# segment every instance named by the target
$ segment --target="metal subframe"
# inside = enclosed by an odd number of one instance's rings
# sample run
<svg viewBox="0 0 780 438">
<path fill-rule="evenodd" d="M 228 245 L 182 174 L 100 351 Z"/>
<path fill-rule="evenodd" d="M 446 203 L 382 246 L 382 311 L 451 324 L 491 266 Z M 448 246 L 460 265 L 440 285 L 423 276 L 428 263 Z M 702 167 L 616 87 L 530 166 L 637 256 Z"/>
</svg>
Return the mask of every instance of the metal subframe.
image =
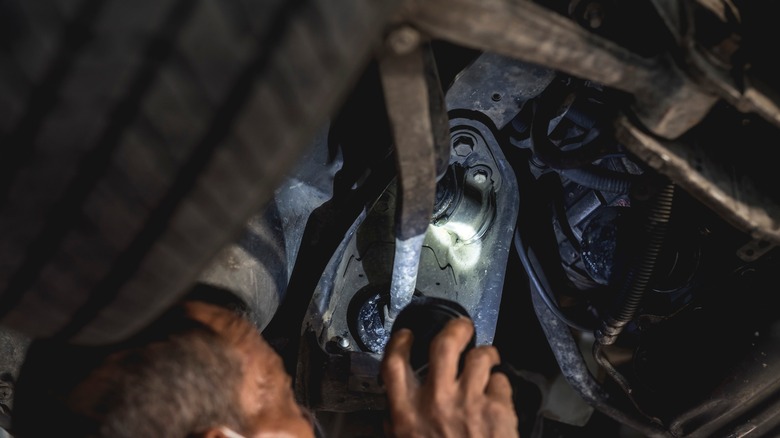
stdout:
<svg viewBox="0 0 780 438">
<path fill-rule="evenodd" d="M 394 229 L 396 185 L 391 183 L 388 189 L 365 215 L 354 224 L 348 236 L 333 256 L 315 291 L 304 331 L 304 338 L 317 341 L 317 346 L 310 344 L 307 348 L 320 351 L 309 356 L 322 361 L 308 364 L 304 373 L 314 370 L 329 370 L 337 364 L 350 370 L 345 373 L 330 374 L 330 378 L 341 379 L 340 383 L 328 380 L 328 374 L 302 376 L 307 382 L 299 388 L 313 409 L 344 411 L 357 410 L 366 406 L 380 406 L 375 378 L 368 369 L 377 373 L 381 355 L 364 349 L 353 323 L 355 308 L 361 301 L 360 295 L 389 290 L 395 241 Z M 465 191 L 475 191 L 480 184 L 487 185 L 485 201 L 494 204 L 493 214 L 479 223 L 488 223 L 482 231 L 475 230 L 475 239 L 466 242 L 460 241 L 442 226 L 430 225 L 424 241 L 416 289 L 421 295 L 445 298 L 456 301 L 465 307 L 475 323 L 477 344 L 491 344 L 494 337 L 507 262 L 519 204 L 517 182 L 490 128 L 479 121 L 455 118 L 450 121 L 453 138 L 467 134 L 476 140 L 471 150 L 453 148 L 450 163 L 465 168 Z"/>
</svg>

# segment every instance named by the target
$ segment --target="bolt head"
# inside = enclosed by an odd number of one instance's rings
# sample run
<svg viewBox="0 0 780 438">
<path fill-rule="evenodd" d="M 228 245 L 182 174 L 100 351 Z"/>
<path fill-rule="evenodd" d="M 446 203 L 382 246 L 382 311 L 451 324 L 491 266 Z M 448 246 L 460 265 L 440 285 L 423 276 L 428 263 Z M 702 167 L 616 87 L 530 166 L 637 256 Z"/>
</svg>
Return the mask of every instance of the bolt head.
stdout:
<svg viewBox="0 0 780 438">
<path fill-rule="evenodd" d="M 475 139 L 468 135 L 457 135 L 453 140 L 453 150 L 457 155 L 461 157 L 465 157 L 471 154 L 475 145 Z"/>
<path fill-rule="evenodd" d="M 339 346 L 340 347 L 344 349 L 348 348 L 350 345 L 350 344 L 349 340 L 343 337 L 337 337 L 337 343 Z"/>
<path fill-rule="evenodd" d="M 488 178 L 488 173 L 483 170 L 479 170 L 474 173 L 473 178 L 474 178 L 474 182 L 478 184 L 483 184 L 487 182 Z"/>
<path fill-rule="evenodd" d="M 410 53 L 419 46 L 422 38 L 419 32 L 410 26 L 404 26 L 391 32 L 386 41 L 388 48 L 398 55 L 402 55 Z"/>
</svg>

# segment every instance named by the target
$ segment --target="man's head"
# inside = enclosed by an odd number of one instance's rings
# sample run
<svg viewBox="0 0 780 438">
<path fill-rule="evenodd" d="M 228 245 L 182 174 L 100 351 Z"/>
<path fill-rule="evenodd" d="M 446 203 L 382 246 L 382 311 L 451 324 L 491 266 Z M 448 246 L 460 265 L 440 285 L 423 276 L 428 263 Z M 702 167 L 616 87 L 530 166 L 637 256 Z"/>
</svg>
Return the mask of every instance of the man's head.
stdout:
<svg viewBox="0 0 780 438">
<path fill-rule="evenodd" d="M 50 341 L 39 341 L 31 345 L 17 385 L 13 417 L 13 431 L 16 437 L 65 435 L 69 436 L 122 437 L 154 436 L 179 437 L 195 436 L 216 437 L 230 435 L 231 431 L 247 437 L 264 436 L 313 436 L 312 425 L 294 399 L 289 377 L 284 370 L 280 358 L 262 338 L 253 325 L 233 310 L 200 301 L 186 301 L 172 309 L 142 333 L 119 345 L 108 347 L 73 347 Z"/>
</svg>

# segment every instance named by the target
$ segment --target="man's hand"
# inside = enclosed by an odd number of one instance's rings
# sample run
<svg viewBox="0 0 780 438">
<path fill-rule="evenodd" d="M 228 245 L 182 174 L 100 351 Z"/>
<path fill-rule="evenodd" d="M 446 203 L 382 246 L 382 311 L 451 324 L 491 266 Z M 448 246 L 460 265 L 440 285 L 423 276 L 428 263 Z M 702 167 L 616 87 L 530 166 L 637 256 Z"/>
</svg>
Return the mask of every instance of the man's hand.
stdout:
<svg viewBox="0 0 780 438">
<path fill-rule="evenodd" d="M 411 367 L 409 360 L 412 343 L 412 333 L 404 328 L 393 335 L 386 348 L 382 366 L 382 375 L 387 391 L 391 421 L 388 426 L 390 435 L 397 437 L 518 437 L 518 421 L 513 404 L 511 384 L 503 373 L 491 373 L 492 368 L 500 362 L 498 351 L 493 346 L 481 346 L 473 349 L 467 353 L 462 373 L 458 376 L 458 364 L 461 353 L 466 347 L 474 332 L 473 324 L 468 318 L 459 318 L 451 321 L 433 340 L 430 347 L 430 362 L 428 374 L 424 383 L 419 382 Z"/>
</svg>

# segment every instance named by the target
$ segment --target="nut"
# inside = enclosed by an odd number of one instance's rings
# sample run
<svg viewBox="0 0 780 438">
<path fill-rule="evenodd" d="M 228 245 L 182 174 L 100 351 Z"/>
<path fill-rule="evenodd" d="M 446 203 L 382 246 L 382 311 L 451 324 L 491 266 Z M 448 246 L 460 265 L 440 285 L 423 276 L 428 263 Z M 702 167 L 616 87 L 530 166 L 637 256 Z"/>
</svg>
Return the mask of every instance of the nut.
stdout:
<svg viewBox="0 0 780 438">
<path fill-rule="evenodd" d="M 474 138 L 468 135 L 463 134 L 456 136 L 453 140 L 453 149 L 456 154 L 461 157 L 465 157 L 471 154 L 476 143 Z"/>
</svg>

